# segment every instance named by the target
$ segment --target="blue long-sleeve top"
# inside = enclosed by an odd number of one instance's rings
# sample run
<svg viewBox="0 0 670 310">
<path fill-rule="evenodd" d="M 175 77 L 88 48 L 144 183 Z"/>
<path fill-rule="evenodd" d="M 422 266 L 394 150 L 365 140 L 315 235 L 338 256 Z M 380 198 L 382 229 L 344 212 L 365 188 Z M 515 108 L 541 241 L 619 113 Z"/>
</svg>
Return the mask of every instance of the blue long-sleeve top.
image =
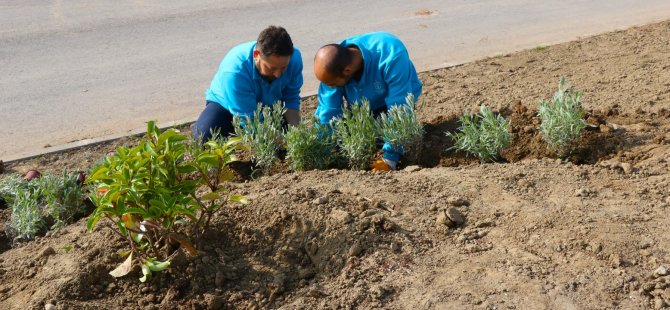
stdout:
<svg viewBox="0 0 670 310">
<path fill-rule="evenodd" d="M 285 108 L 299 110 L 300 104 L 300 89 L 303 83 L 302 69 L 303 65 L 300 51 L 295 47 L 287 68 L 280 77 L 270 82 L 264 79 L 257 70 L 253 56 L 253 52 L 257 42 L 253 41 L 233 47 L 223 59 L 209 87 L 206 91 L 206 100 L 216 102 L 235 115 L 252 117 L 259 102 L 266 106 L 272 105 L 277 101 L 285 102 Z"/>
<path fill-rule="evenodd" d="M 345 47 L 356 46 L 361 52 L 363 58 L 364 66 L 360 80 L 351 79 L 342 87 L 331 87 L 321 82 L 318 92 L 319 104 L 315 113 L 322 124 L 329 123 L 333 118 L 342 116 L 343 97 L 349 104 L 360 103 L 363 98 L 369 99 L 371 111 L 377 110 L 385 106 L 389 108 L 398 104 L 405 104 L 405 99 L 410 92 L 416 100 L 421 93 L 422 87 L 413 64 L 410 60 L 408 52 L 403 43 L 394 35 L 384 32 L 376 32 L 349 37 L 338 44 Z"/>
</svg>

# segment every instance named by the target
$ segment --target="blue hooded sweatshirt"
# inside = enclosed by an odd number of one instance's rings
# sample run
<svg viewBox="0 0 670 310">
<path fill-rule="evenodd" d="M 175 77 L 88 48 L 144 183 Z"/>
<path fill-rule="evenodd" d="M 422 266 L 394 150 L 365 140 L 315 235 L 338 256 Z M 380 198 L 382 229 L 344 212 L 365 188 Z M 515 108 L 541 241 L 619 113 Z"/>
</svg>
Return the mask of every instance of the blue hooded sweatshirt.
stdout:
<svg viewBox="0 0 670 310">
<path fill-rule="evenodd" d="M 266 106 L 270 106 L 277 101 L 285 102 L 285 108 L 299 110 L 300 104 L 300 89 L 303 83 L 302 71 L 303 67 L 301 54 L 299 50 L 295 47 L 286 71 L 281 74 L 279 78 L 269 82 L 262 77 L 256 68 L 253 53 L 257 42 L 254 41 L 235 46 L 223 59 L 209 87 L 206 91 L 206 100 L 218 103 L 234 115 L 252 117 L 259 102 Z"/>
<path fill-rule="evenodd" d="M 384 107 L 389 109 L 395 105 L 406 104 L 406 96 L 411 93 L 417 101 L 423 89 L 414 66 L 411 61 L 407 50 L 403 43 L 394 35 L 384 32 L 375 32 L 351 37 L 340 42 L 343 47 L 357 46 L 363 57 L 364 67 L 359 82 L 351 78 L 343 87 L 331 87 L 325 84 L 320 84 L 318 94 L 319 104 L 315 113 L 322 124 L 327 124 L 334 118 L 342 116 L 343 97 L 349 104 L 360 103 L 364 97 L 369 101 L 371 110 L 374 111 Z M 383 146 L 384 158 L 398 162 L 403 150 L 395 150 L 387 143 Z"/>
</svg>

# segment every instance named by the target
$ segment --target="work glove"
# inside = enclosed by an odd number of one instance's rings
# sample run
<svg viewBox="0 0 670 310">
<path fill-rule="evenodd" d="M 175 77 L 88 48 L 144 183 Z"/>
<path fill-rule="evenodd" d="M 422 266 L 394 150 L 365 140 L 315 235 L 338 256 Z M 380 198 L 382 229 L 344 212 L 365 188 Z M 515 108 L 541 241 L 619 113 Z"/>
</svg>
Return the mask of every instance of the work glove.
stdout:
<svg viewBox="0 0 670 310">
<path fill-rule="evenodd" d="M 397 162 L 387 159 L 384 159 L 386 158 L 375 161 L 371 166 L 372 171 L 382 171 L 386 172 L 391 171 L 395 171 L 397 166 Z"/>
</svg>

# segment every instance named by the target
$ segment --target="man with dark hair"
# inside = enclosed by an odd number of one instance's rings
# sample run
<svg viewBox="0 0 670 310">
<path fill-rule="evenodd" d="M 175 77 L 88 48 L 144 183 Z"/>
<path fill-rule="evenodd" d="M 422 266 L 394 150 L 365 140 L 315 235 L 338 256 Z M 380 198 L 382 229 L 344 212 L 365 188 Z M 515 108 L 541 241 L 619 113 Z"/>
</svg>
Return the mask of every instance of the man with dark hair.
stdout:
<svg viewBox="0 0 670 310">
<path fill-rule="evenodd" d="M 314 72 L 317 79 L 322 82 L 319 87 L 318 96 L 319 103 L 315 114 L 322 124 L 327 124 L 334 118 L 341 116 L 344 98 L 349 105 L 362 102 L 362 99 L 368 99 L 375 118 L 395 105 L 406 104 L 406 97 L 411 93 L 416 101 L 421 93 L 422 87 L 414 66 L 409 57 L 408 51 L 400 40 L 391 34 L 384 32 L 376 32 L 351 37 L 337 44 L 329 44 L 322 47 L 317 51 L 314 62 Z M 380 170 L 395 170 L 403 151 L 394 149 L 388 143 L 383 146 L 383 160 L 376 162 L 373 166 Z"/>
<path fill-rule="evenodd" d="M 270 106 L 277 101 L 282 101 L 285 105 L 286 111 L 284 115 L 285 121 L 291 125 L 297 125 L 300 121 L 299 109 L 300 105 L 300 89 L 303 83 L 302 71 L 303 67 L 300 51 L 294 47 L 291 38 L 284 28 L 276 26 L 269 26 L 260 33 L 256 41 L 240 44 L 229 51 L 222 61 L 206 93 L 206 107 L 197 120 L 193 128 L 194 139 L 200 138 L 204 142 L 211 138 L 213 132 L 217 132 L 226 137 L 235 131 L 232 123 L 234 115 L 253 117 L 259 102 L 264 106 Z"/>
</svg>

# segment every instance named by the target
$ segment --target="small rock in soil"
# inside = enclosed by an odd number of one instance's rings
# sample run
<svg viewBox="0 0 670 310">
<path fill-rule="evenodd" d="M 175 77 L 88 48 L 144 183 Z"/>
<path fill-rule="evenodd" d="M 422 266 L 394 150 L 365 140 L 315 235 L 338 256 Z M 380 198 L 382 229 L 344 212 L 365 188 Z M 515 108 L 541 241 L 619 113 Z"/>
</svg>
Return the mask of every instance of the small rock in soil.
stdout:
<svg viewBox="0 0 670 310">
<path fill-rule="evenodd" d="M 465 220 L 458 209 L 454 208 L 449 208 L 446 212 L 446 214 L 451 222 L 452 222 L 457 225 L 459 225 L 463 224 Z"/>
<path fill-rule="evenodd" d="M 438 214 L 436 221 L 436 223 L 439 225 L 437 226 L 444 225 L 451 227 L 453 224 L 449 219 L 444 211 L 440 211 Z"/>
<path fill-rule="evenodd" d="M 590 191 L 588 189 L 584 188 L 580 188 L 575 191 L 575 196 L 578 197 L 588 197 L 590 195 Z"/>
<path fill-rule="evenodd" d="M 44 309 L 47 310 L 55 310 L 57 309 L 55 305 L 50 303 L 46 303 Z"/>
<path fill-rule="evenodd" d="M 221 309 L 223 305 L 223 298 L 220 296 L 215 295 L 211 294 L 204 294 L 204 299 L 208 309 Z"/>
<path fill-rule="evenodd" d="M 668 271 L 667 267 L 663 266 L 659 266 L 654 272 L 655 275 L 658 276 L 664 276 L 668 275 Z"/>
<path fill-rule="evenodd" d="M 403 169 L 403 171 L 409 172 L 413 172 L 420 171 L 422 169 L 421 167 L 416 165 L 411 165 L 413 166 L 408 166 Z"/>
<path fill-rule="evenodd" d="M 447 204 L 457 207 L 460 206 L 468 206 L 469 204 L 469 202 L 465 199 L 461 197 L 453 196 L 451 196 L 447 198 Z"/>
<path fill-rule="evenodd" d="M 48 246 L 49 247 L 44 248 L 40 254 L 40 257 L 45 257 L 56 254 L 56 252 L 52 247 Z"/>
<path fill-rule="evenodd" d="M 355 243 L 349 248 L 348 253 L 349 256 L 352 257 L 358 256 L 362 251 L 362 247 L 361 246 L 359 243 Z"/>
<path fill-rule="evenodd" d="M 629 174 L 634 172 L 637 170 L 634 166 L 629 163 L 621 163 L 620 165 L 624 172 L 624 173 Z"/>
<path fill-rule="evenodd" d="M 329 200 L 328 196 L 321 196 L 323 197 L 319 197 L 313 200 L 313 203 L 317 205 L 321 205 L 327 203 Z"/>
<path fill-rule="evenodd" d="M 352 215 L 348 212 L 343 210 L 337 209 L 333 209 L 335 210 L 332 210 L 330 215 L 337 223 L 342 224 L 346 224 L 352 221 Z"/>
<path fill-rule="evenodd" d="M 664 308 L 666 304 L 665 304 L 664 300 L 660 298 L 656 298 L 655 300 L 654 307 L 656 309 L 660 309 Z"/>
</svg>

